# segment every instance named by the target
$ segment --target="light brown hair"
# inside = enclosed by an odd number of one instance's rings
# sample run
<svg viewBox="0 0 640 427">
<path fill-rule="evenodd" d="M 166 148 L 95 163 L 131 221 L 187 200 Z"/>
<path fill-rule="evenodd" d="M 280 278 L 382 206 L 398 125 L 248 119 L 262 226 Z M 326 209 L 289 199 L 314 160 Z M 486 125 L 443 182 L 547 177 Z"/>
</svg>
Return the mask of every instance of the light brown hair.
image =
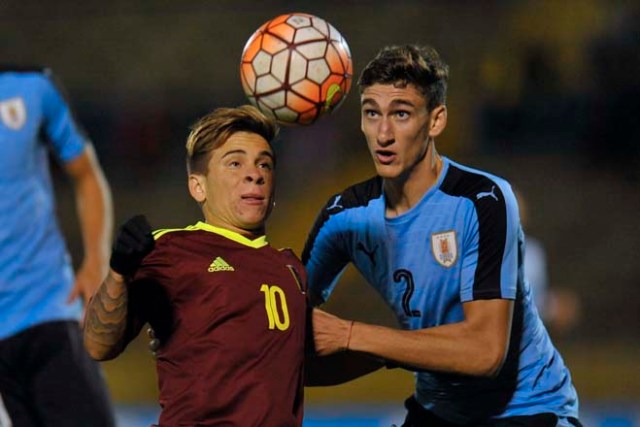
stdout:
<svg viewBox="0 0 640 427">
<path fill-rule="evenodd" d="M 212 151 L 221 146 L 234 134 L 238 132 L 249 132 L 261 135 L 270 145 L 279 132 L 279 127 L 274 119 L 265 115 L 255 107 L 250 105 L 244 105 L 236 108 L 217 108 L 197 121 L 192 127 L 186 143 L 187 157 L 187 170 L 190 175 L 192 173 L 206 175 L 208 171 L 208 164 Z"/>
</svg>

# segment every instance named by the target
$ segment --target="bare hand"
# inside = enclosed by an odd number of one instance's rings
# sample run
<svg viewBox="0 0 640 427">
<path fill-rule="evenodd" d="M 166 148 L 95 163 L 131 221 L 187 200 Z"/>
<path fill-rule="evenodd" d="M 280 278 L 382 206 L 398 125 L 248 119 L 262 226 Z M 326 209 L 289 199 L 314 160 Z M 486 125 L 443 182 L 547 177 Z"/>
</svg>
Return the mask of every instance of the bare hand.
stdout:
<svg viewBox="0 0 640 427">
<path fill-rule="evenodd" d="M 353 325 L 353 321 L 345 320 L 314 307 L 312 317 L 314 341 L 316 353 L 321 356 L 325 356 L 331 354 L 348 350 L 351 332 Z"/>
<path fill-rule="evenodd" d="M 75 282 L 72 290 L 66 302 L 71 303 L 76 300 L 80 296 L 86 303 L 90 299 L 100 285 L 106 274 L 106 262 L 101 265 L 98 263 L 91 263 L 84 261 L 76 273 Z"/>
</svg>

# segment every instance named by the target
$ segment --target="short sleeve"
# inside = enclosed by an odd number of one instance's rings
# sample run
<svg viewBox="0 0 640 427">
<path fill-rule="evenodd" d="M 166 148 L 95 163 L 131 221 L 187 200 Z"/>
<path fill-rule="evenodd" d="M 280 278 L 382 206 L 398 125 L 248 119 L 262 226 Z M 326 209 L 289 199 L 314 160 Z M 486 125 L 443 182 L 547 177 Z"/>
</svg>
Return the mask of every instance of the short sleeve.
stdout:
<svg viewBox="0 0 640 427">
<path fill-rule="evenodd" d="M 467 219 L 467 227 L 469 234 L 466 238 L 463 250 L 463 270 L 462 275 L 461 298 L 463 302 L 482 299 L 515 299 L 516 295 L 518 276 L 518 247 L 520 226 L 517 203 L 509 185 L 503 180 L 495 190 L 495 198 L 486 197 L 474 200 L 472 213 Z"/>
<path fill-rule="evenodd" d="M 74 117 L 69 104 L 64 95 L 64 90 L 61 83 L 56 79 L 50 71 L 46 71 L 44 75 L 43 84 L 43 92 L 44 134 L 47 140 L 51 145 L 54 152 L 59 159 L 65 163 L 72 160 L 78 156 L 83 152 L 87 138 L 84 131 Z"/>
</svg>

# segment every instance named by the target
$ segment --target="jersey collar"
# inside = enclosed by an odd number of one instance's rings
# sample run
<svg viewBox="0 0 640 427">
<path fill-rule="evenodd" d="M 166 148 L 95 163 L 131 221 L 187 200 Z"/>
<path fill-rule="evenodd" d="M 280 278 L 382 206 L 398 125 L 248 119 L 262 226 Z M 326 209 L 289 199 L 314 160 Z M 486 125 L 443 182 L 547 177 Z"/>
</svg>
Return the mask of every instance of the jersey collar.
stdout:
<svg viewBox="0 0 640 427">
<path fill-rule="evenodd" d="M 265 234 L 264 235 L 252 240 L 236 232 L 226 229 L 214 226 L 204 222 L 199 221 L 195 224 L 195 228 L 201 230 L 215 233 L 222 236 L 241 244 L 257 249 L 269 245 Z"/>
</svg>

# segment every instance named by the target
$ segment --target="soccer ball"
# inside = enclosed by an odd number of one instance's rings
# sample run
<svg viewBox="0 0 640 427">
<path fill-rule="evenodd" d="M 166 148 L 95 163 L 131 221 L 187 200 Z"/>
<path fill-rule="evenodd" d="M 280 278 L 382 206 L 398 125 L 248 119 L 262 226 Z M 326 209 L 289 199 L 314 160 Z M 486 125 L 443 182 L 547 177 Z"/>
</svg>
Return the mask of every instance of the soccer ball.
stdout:
<svg viewBox="0 0 640 427">
<path fill-rule="evenodd" d="M 353 69 L 350 50 L 344 37 L 330 24 L 321 18 L 306 13 L 291 13 L 278 16 L 262 25 L 248 40 L 243 50 L 240 68 L 241 81 L 244 91 L 250 102 L 264 113 L 273 117 L 281 124 L 309 125 L 326 113 L 333 111 L 343 102 L 351 87 Z"/>
</svg>

